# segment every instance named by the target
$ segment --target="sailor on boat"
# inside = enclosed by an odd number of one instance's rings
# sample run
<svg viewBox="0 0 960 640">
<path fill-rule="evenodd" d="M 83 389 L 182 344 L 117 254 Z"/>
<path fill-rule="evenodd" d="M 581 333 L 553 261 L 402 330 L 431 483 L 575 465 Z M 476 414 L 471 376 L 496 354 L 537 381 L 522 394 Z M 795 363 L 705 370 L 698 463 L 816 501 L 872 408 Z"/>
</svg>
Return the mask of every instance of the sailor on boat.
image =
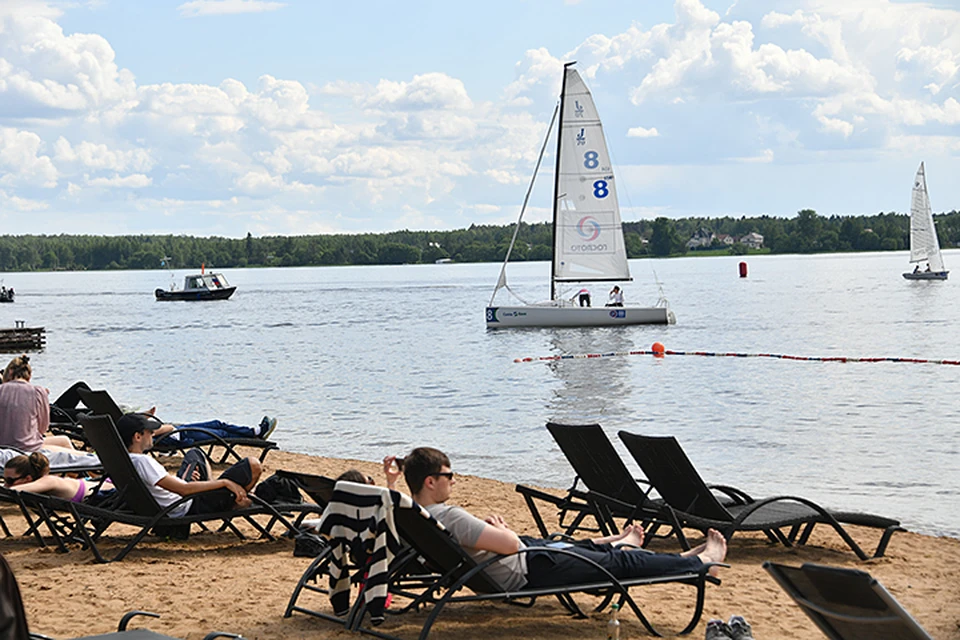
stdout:
<svg viewBox="0 0 960 640">
<path fill-rule="evenodd" d="M 605 305 L 608 307 L 624 307 L 624 299 L 623 294 L 619 286 L 614 286 L 609 295 L 609 302 Z"/>
</svg>

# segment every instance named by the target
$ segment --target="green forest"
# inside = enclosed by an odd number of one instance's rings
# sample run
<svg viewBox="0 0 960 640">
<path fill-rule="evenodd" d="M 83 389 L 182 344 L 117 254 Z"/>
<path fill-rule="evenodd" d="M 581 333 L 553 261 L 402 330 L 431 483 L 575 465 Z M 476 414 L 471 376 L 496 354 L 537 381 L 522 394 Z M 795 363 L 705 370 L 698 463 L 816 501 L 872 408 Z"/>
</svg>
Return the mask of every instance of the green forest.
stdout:
<svg viewBox="0 0 960 640">
<path fill-rule="evenodd" d="M 233 238 L 166 235 L 114 236 L 74 235 L 0 235 L 0 271 L 73 270 L 191 268 L 205 264 L 209 267 L 306 266 L 433 263 L 443 258 L 458 262 L 502 261 L 515 226 L 473 225 L 466 229 L 447 231 L 400 231 L 378 234 L 279 236 Z M 641 220 L 622 224 L 629 258 L 695 255 L 699 252 L 745 254 L 749 249 L 740 243 L 726 244 L 721 238 L 725 235 L 735 239 L 752 232 L 763 235 L 763 248 L 749 252 L 802 253 L 903 250 L 909 248 L 909 215 L 885 212 L 869 216 L 822 216 L 807 208 L 790 219 L 767 216 Z M 553 231 L 550 223 L 523 224 L 511 260 L 550 260 Z M 935 216 L 941 247 L 960 246 L 960 212 L 953 211 Z M 687 242 L 696 234 L 721 236 L 706 246 L 688 249 Z"/>
</svg>

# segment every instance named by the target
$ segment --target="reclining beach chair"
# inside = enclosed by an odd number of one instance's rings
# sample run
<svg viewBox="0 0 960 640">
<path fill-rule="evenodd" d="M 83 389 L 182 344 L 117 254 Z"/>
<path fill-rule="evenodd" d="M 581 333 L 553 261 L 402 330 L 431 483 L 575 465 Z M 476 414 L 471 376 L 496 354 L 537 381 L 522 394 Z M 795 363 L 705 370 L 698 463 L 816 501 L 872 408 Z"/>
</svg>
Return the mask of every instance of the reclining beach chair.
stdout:
<svg viewBox="0 0 960 640">
<path fill-rule="evenodd" d="M 332 577 L 330 594 L 332 603 L 343 591 L 345 572 L 352 570 L 365 583 L 355 602 L 346 612 L 342 598 L 334 607 L 334 615 L 300 606 L 288 607 L 286 615 L 299 611 L 342 623 L 349 629 L 391 639 L 396 638 L 377 627 L 381 617 L 382 599 L 386 592 L 410 601 L 404 606 L 397 606 L 397 601 L 382 613 L 399 614 L 427 607 L 431 609 L 418 637 L 425 640 L 447 604 L 483 601 L 501 601 L 531 607 L 539 597 L 553 596 L 571 613 L 581 618 L 587 617 L 570 594 L 586 593 L 603 598 L 601 607 L 613 599 L 630 608 L 649 632 L 660 635 L 643 614 L 628 590 L 634 587 L 671 583 L 690 585 L 696 589 L 696 599 L 691 620 L 680 633 L 689 633 L 702 616 L 707 582 L 719 584 L 719 580 L 707 574 L 710 563 L 697 572 L 651 578 L 617 579 L 598 567 L 609 579 L 591 583 L 539 589 L 527 588 L 506 592 L 485 572 L 488 566 L 504 556 L 496 556 L 480 564 L 476 563 L 429 513 L 404 494 L 384 488 L 338 481 L 324 516 L 320 531 L 330 536 L 330 549 L 309 567 L 305 579 L 318 579 L 328 572 Z M 372 507 L 389 514 L 376 531 L 388 530 L 387 540 L 394 536 L 402 544 L 389 554 L 374 553 L 372 565 L 354 555 L 352 562 L 344 562 L 345 549 L 357 549 L 356 540 L 349 534 L 360 526 L 350 521 L 364 522 L 365 510 L 359 518 L 353 517 L 358 510 Z M 569 550 L 557 548 L 550 551 L 574 556 Z M 391 547 L 390 542 L 373 546 L 375 550 Z M 363 624 L 369 612 L 372 627 Z M 586 563 L 592 561 L 576 555 Z"/>
<path fill-rule="evenodd" d="M 46 636 L 29 632 L 20 590 L 12 570 L 4 557 L 0 554 L 0 627 L 4 640 L 51 640 Z M 137 616 L 145 616 L 159 618 L 158 614 L 142 611 L 131 611 L 124 615 L 119 623 L 117 632 L 74 639 L 79 640 L 112 639 L 121 640 L 178 640 L 172 637 L 143 629 L 126 630 L 130 620 Z M 213 632 L 205 636 L 203 640 L 212 640 L 216 638 L 233 638 L 242 640 L 242 636 L 223 632 Z"/>
<path fill-rule="evenodd" d="M 213 454 L 215 447 L 223 447 L 223 453 L 215 463 L 222 464 L 231 459 L 238 461 L 244 457 L 236 451 L 235 447 L 242 446 L 260 449 L 259 459 L 262 463 L 269 451 L 280 448 L 276 443 L 259 438 L 246 438 L 236 437 L 224 438 L 208 430 L 195 427 L 179 428 L 176 431 L 200 434 L 207 436 L 201 441 L 182 445 L 177 438 L 172 437 L 176 432 L 157 439 L 154 443 L 153 452 L 160 453 L 172 453 L 195 447 L 205 448 L 205 452 L 210 460 L 214 461 Z M 79 389 L 78 392 L 84 403 L 94 415 L 109 415 L 115 423 L 122 417 L 123 412 L 106 390 L 89 390 Z"/>
<path fill-rule="evenodd" d="M 160 507 L 137 472 L 110 416 L 86 416 L 80 419 L 86 436 L 96 449 L 106 473 L 117 489 L 116 495 L 109 501 L 97 506 L 67 501 L 57 501 L 58 508 L 68 510 L 76 523 L 69 535 L 69 539 L 90 548 L 98 563 L 111 561 L 104 557 L 97 544 L 101 535 L 114 523 L 126 524 L 139 528 L 133 537 L 111 560 L 120 561 L 151 531 L 157 529 L 176 536 L 188 535 L 192 523 L 205 529 L 205 522 L 220 521 L 223 528 L 228 529 L 241 539 L 246 537 L 231 521 L 241 517 L 257 530 L 261 538 L 275 539 L 270 530 L 278 522 L 293 534 L 297 529 L 281 512 L 319 511 L 315 505 L 270 505 L 252 493 L 248 494 L 254 505 L 248 508 L 227 510 L 223 512 L 172 517 L 168 514 L 189 498 L 184 498 L 165 508 Z M 253 516 L 264 516 L 269 518 L 267 525 L 261 525 Z"/>
<path fill-rule="evenodd" d="M 550 534 L 537 507 L 537 500 L 554 506 L 558 512 L 558 522 L 563 534 L 572 535 L 578 531 L 600 532 L 604 535 L 619 532 L 614 517 L 624 518 L 628 523 L 635 520 L 644 524 L 655 523 L 648 533 L 652 539 L 656 530 L 662 504 L 651 500 L 648 496 L 652 487 L 643 488 L 631 474 L 599 424 L 581 425 L 563 425 L 550 422 L 546 426 L 573 468 L 576 475 L 565 496 L 560 497 L 523 485 L 516 485 L 516 491 L 522 494 L 541 535 L 546 538 Z M 596 527 L 584 526 L 585 518 L 593 518 Z M 568 516 L 573 517 L 566 523 Z"/>
<path fill-rule="evenodd" d="M 795 496 L 784 496 L 756 499 L 734 487 L 713 485 L 711 489 L 722 493 L 731 502 L 724 505 L 702 479 L 675 438 L 642 436 L 620 431 L 619 436 L 653 486 L 667 505 L 671 520 L 676 528 L 687 527 L 702 530 L 715 527 L 728 540 L 738 531 L 763 531 L 770 540 L 788 546 L 805 544 L 817 523 L 831 526 L 862 561 L 869 558 L 839 522 L 882 529 L 883 533 L 872 557 L 882 557 L 892 534 L 903 529 L 898 520 L 867 514 L 830 511 L 807 499 Z"/>
<path fill-rule="evenodd" d="M 934 640 L 880 583 L 867 572 L 807 563 L 798 568 L 766 562 L 762 565 L 785 592 L 791 597 L 826 636 L 832 640 Z"/>
<path fill-rule="evenodd" d="M 46 547 L 47 543 L 40 531 L 41 525 L 45 525 L 56 543 L 60 551 L 67 551 L 60 534 L 72 528 L 70 519 L 63 519 L 58 511 L 49 505 L 57 503 L 57 499 L 42 495 L 0 487 L 0 503 L 15 504 L 28 524 L 28 528 L 21 536 L 34 536 L 39 546 Z M 103 466 L 98 463 L 91 463 L 50 466 L 50 473 L 56 475 L 72 474 L 83 475 L 88 479 L 92 477 L 99 477 L 98 483 L 103 481 Z M 2 516 L 0 516 L 0 529 L 8 538 L 12 535 Z"/>
</svg>

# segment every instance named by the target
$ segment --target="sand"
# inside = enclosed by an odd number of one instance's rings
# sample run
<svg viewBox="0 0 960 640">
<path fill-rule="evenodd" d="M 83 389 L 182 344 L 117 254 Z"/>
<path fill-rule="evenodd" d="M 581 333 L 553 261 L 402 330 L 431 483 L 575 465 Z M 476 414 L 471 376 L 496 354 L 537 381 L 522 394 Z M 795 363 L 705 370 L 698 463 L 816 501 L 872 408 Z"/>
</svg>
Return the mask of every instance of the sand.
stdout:
<svg viewBox="0 0 960 640">
<path fill-rule="evenodd" d="M 110 632 L 126 610 L 139 609 L 159 613 L 160 620 L 141 618 L 134 625 L 181 638 L 199 639 L 212 630 L 229 631 L 251 639 L 359 637 L 325 621 L 301 614 L 283 617 L 289 595 L 311 560 L 292 556 L 293 544 L 289 539 L 240 541 L 228 533 L 201 533 L 181 543 L 149 538 L 120 563 L 95 564 L 90 553 L 76 548 L 65 554 L 38 547 L 31 537 L 2 538 L 0 548 L 17 575 L 32 631 L 62 638 Z M 733 567 L 721 571 L 722 586 L 708 586 L 704 616 L 689 638 L 703 638 L 707 620 L 741 614 L 752 624 L 756 640 L 813 639 L 824 637 L 760 567 L 765 560 L 795 565 L 812 562 L 866 570 L 879 579 L 935 639 L 960 639 L 960 582 L 955 574 L 960 563 L 960 540 L 907 533 L 896 533 L 884 558 L 860 562 L 830 530 L 822 529 L 804 548 L 792 549 L 770 545 L 762 535 L 739 534 L 732 540 L 727 560 Z M 531 609 L 491 603 L 454 605 L 445 610 L 431 637 L 464 640 L 489 640 L 498 638 L 573 639 L 604 637 L 607 611 L 583 620 L 573 619 L 552 599 L 542 599 Z M 459 476 L 452 501 L 480 516 L 499 512 L 519 533 L 537 534 L 532 520 L 515 486 L 484 478 Z M 631 592 L 648 617 L 657 625 L 675 631 L 683 627 L 693 604 L 691 588 L 674 586 L 636 589 Z M 378 464 L 316 457 L 275 451 L 266 459 L 266 474 L 280 468 L 334 476 L 353 466 L 380 478 Z M 387 619 L 383 630 L 414 639 L 426 615 L 416 613 Z M 649 637 L 631 612 L 623 612 L 621 638 Z M 850 527 L 852 535 L 865 550 L 875 548 L 877 531 Z M 5 504 L 0 511 L 16 535 L 24 530 L 24 522 L 16 510 Z M 679 550 L 675 541 L 657 541 L 654 549 L 673 552 Z M 320 596 L 313 595 L 309 605 L 330 610 Z M 578 600 L 588 605 L 596 601 L 585 595 Z M 112 528 L 104 540 L 111 542 Z"/>
</svg>

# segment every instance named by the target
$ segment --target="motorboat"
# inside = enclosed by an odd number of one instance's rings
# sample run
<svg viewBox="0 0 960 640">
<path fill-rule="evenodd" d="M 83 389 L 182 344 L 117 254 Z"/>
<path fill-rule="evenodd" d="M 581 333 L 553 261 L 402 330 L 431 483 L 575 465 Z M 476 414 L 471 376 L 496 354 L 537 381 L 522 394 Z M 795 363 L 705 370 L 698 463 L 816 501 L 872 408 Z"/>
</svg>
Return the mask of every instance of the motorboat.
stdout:
<svg viewBox="0 0 960 640">
<path fill-rule="evenodd" d="M 204 300 L 226 300 L 234 293 L 236 287 L 230 285 L 222 273 L 206 273 L 203 269 L 200 274 L 185 275 L 183 289 L 177 289 L 173 285 L 169 291 L 157 287 L 155 294 L 157 301 L 181 300 L 185 301 Z"/>
</svg>

